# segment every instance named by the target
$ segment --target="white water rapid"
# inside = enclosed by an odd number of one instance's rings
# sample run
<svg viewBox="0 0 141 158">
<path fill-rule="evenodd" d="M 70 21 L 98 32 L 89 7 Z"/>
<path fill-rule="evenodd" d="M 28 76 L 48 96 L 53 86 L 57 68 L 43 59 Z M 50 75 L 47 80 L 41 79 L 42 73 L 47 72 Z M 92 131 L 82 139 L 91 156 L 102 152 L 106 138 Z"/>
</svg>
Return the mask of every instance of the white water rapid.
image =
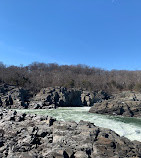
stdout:
<svg viewBox="0 0 141 158">
<path fill-rule="evenodd" d="M 128 139 L 132 140 L 136 140 L 141 141 L 141 118 L 134 118 L 122 117 L 118 117 L 102 115 L 91 113 L 87 112 L 89 111 L 89 107 L 64 107 L 66 108 L 61 108 L 48 110 L 44 109 L 32 110 L 31 109 L 25 110 L 16 110 L 18 111 L 32 113 L 34 113 L 42 115 L 48 115 L 56 118 L 57 120 L 68 121 L 72 120 L 78 122 L 81 120 L 88 121 L 93 123 L 97 126 L 101 127 L 108 128 L 114 131 L 121 136 L 127 137 Z"/>
</svg>

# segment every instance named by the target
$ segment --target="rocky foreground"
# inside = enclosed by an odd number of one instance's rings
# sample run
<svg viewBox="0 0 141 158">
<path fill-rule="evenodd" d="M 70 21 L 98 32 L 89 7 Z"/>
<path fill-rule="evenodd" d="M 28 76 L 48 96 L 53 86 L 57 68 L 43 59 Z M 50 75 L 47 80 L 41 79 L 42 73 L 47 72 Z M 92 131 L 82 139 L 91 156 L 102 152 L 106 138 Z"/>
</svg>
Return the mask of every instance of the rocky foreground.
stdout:
<svg viewBox="0 0 141 158">
<path fill-rule="evenodd" d="M 41 116 L 22 113 L 10 110 L 0 110 L 0 157 L 17 158 L 123 158 L 127 157 L 132 158 L 141 158 L 141 142 L 134 141 L 132 142 L 126 138 L 121 137 L 114 132 L 108 129 L 101 128 L 94 125 L 93 123 L 81 121 L 79 123 L 73 122 L 66 122 L 58 121 L 50 117 L 46 116 Z"/>
</svg>

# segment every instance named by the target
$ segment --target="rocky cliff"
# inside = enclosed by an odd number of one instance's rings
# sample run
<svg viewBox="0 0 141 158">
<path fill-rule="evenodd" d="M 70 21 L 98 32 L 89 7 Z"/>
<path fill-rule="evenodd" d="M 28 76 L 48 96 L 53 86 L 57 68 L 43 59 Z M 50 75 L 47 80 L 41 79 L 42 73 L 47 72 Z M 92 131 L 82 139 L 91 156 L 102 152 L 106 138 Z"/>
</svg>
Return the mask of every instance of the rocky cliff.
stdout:
<svg viewBox="0 0 141 158">
<path fill-rule="evenodd" d="M 32 96 L 29 91 L 24 89 L 20 87 L 21 88 L 17 88 L 17 87 L 5 84 L 1 85 L 0 86 L 0 106 L 6 108 L 17 108 L 19 107 L 28 108 L 28 106 L 30 99 Z"/>
<path fill-rule="evenodd" d="M 106 93 L 102 91 L 96 92 L 90 92 L 85 90 L 73 88 L 68 89 L 63 87 L 54 87 L 44 88 L 40 90 L 40 92 L 35 95 L 31 95 L 31 94 L 29 91 L 22 88 L 16 88 L 16 87 L 4 84 L 5 85 L 1 85 L 0 90 L 0 106 L 6 108 L 24 108 L 43 109 L 54 108 L 61 107 L 65 107 L 73 106 L 71 107 L 78 106 L 91 106 L 96 102 L 100 102 L 109 98 L 109 95 Z"/>
<path fill-rule="evenodd" d="M 131 92 L 127 91 L 129 92 L 124 92 L 117 94 L 114 95 L 113 99 L 110 99 L 106 101 L 102 101 L 101 103 L 95 103 L 93 107 L 90 108 L 89 112 L 94 113 L 103 114 L 114 115 L 118 115 L 132 117 L 141 117 L 141 94 L 139 93 Z"/>
<path fill-rule="evenodd" d="M 68 89 L 63 87 L 54 87 L 56 88 L 51 87 L 50 88 L 46 88 L 42 89 L 41 90 L 36 96 L 32 98 L 31 103 L 29 107 L 41 108 L 43 109 L 55 107 L 72 107 L 87 106 L 91 106 L 96 102 L 100 102 L 109 98 L 109 95 L 106 93 L 102 91 L 96 92 L 90 92 L 85 90 L 73 88 Z"/>
<path fill-rule="evenodd" d="M 73 88 L 68 89 L 63 87 L 50 87 L 41 89 L 40 92 L 35 95 L 32 95 L 29 91 L 22 88 L 17 88 L 17 87 L 4 84 L 0 86 L 0 106 L 4 108 L 21 109 L 21 108 L 40 109 L 45 109 L 61 107 L 70 107 L 93 106 L 90 110 L 90 112 L 95 113 L 102 114 L 119 115 L 133 117 L 140 117 L 141 115 L 141 94 L 139 93 L 131 92 L 127 91 L 110 96 L 106 93 L 103 91 L 94 92 L 90 92 L 85 90 Z"/>
</svg>

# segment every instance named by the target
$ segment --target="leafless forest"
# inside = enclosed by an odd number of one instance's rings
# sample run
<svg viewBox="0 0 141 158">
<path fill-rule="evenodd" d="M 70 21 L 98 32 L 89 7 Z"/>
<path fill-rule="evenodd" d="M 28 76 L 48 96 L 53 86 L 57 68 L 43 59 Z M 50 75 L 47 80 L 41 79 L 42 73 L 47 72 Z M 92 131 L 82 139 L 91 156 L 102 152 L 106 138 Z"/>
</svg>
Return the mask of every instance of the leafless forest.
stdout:
<svg viewBox="0 0 141 158">
<path fill-rule="evenodd" d="M 57 64 L 52 63 L 48 64 L 35 62 L 27 66 L 8 66 L 4 65 L 1 61 L 0 66 L 0 84 L 4 83 L 12 85 L 20 86 L 31 90 L 35 92 L 39 91 L 41 88 L 46 87 L 63 86 L 69 88 L 74 88 L 72 87 L 79 88 L 83 88 L 92 91 L 102 90 L 110 92 L 114 92 L 126 90 L 132 90 L 141 91 L 141 71 L 114 70 L 110 71 L 109 71 L 98 68 L 86 66 L 87 65 L 70 65 L 72 66 L 64 65 L 60 66 Z"/>
</svg>

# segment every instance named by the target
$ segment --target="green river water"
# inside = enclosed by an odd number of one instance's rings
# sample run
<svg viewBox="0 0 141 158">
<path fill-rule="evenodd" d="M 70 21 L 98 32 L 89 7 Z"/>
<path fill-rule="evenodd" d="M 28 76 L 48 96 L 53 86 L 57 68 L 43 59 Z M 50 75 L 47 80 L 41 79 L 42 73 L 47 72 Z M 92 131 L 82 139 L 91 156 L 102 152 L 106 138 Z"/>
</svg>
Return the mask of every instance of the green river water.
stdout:
<svg viewBox="0 0 141 158">
<path fill-rule="evenodd" d="M 24 110 L 17 110 L 23 112 L 36 114 L 43 115 L 48 115 L 53 117 L 57 119 L 57 120 L 68 121 L 73 121 L 71 120 L 78 122 L 81 120 L 88 121 L 93 123 L 97 126 L 111 129 L 112 130 L 119 134 L 120 136 L 124 136 L 130 139 L 131 140 L 136 140 L 141 141 L 141 118 L 137 118 L 121 117 L 112 116 L 95 114 L 93 113 L 89 113 L 89 107 L 64 107 L 66 108 L 49 109 L 51 110 L 46 109 L 30 110 L 32 109 Z"/>
</svg>

